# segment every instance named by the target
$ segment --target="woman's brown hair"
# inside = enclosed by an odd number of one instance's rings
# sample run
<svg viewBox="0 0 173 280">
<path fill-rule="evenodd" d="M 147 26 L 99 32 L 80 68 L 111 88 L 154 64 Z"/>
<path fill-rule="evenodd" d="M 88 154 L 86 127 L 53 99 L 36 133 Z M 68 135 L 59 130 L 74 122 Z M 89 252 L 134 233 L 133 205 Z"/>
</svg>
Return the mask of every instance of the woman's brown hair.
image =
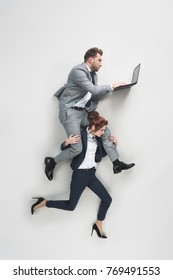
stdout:
<svg viewBox="0 0 173 280">
<path fill-rule="evenodd" d="M 106 120 L 101 116 L 99 114 L 97 111 L 93 111 L 88 113 L 89 125 L 89 129 L 91 129 L 94 124 L 95 128 L 94 132 L 98 131 L 100 129 L 104 126 L 108 124 L 108 121 Z"/>
</svg>

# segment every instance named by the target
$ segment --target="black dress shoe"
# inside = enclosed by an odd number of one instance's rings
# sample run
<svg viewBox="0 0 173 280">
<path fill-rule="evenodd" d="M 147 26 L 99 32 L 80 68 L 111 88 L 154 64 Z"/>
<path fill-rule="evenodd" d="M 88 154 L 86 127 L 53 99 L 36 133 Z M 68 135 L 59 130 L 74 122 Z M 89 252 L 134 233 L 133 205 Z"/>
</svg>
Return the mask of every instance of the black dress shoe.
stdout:
<svg viewBox="0 0 173 280">
<path fill-rule="evenodd" d="M 114 164 L 113 169 L 114 174 L 117 174 L 121 172 L 121 171 L 119 166 L 115 166 Z"/>
<path fill-rule="evenodd" d="M 126 170 L 131 168 L 136 165 L 133 163 L 127 164 L 121 161 L 121 166 L 120 164 L 121 170 Z"/>
<path fill-rule="evenodd" d="M 136 165 L 133 163 L 127 164 L 121 161 L 122 162 L 117 163 L 119 164 L 114 164 L 113 166 L 113 170 L 114 174 L 120 173 L 122 170 L 126 170 L 131 168 Z"/>
<path fill-rule="evenodd" d="M 50 181 L 53 180 L 53 171 L 55 167 L 56 164 L 53 158 L 50 157 L 46 157 L 44 161 L 45 165 L 45 173 L 47 177 Z"/>
</svg>

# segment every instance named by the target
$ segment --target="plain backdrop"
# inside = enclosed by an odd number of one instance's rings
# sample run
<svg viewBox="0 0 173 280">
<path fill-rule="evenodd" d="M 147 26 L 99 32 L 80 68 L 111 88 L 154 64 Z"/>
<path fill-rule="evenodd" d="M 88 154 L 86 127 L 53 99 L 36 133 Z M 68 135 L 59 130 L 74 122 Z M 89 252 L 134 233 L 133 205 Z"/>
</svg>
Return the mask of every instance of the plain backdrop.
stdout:
<svg viewBox="0 0 173 280">
<path fill-rule="evenodd" d="M 172 175 L 173 171 L 173 134 L 172 125 L 173 121 L 172 108 L 173 101 L 172 80 L 173 45 L 172 28 L 173 24 L 171 0 L 147 0 L 143 1 L 133 0 L 93 0 L 0 0 L 0 121 L 0 190 L 0 259 L 7 259 L 133 259 L 173 259 L 173 206 L 172 202 L 173 192 Z M 94 234 L 91 238 L 91 229 L 97 214 L 99 200 L 89 189 L 85 190 L 75 211 L 71 212 L 46 208 L 38 210 L 32 217 L 29 210 L 33 202 L 32 196 L 43 196 L 49 199 L 68 199 L 71 174 L 70 161 L 63 162 L 56 167 L 53 182 L 48 181 L 44 173 L 44 156 L 56 156 L 60 150 L 59 146 L 66 136 L 58 118 L 58 102 L 52 94 L 65 83 L 69 72 L 74 65 L 83 62 L 84 53 L 91 47 L 103 48 L 103 66 L 98 73 L 100 85 L 120 81 L 130 82 L 134 67 L 141 62 L 141 69 L 138 84 L 129 90 L 119 91 L 101 101 L 97 109 L 108 120 L 112 134 L 117 136 L 120 160 L 137 163 L 133 169 L 114 175 L 109 158 L 105 158 L 98 166 L 97 176 L 102 180 L 113 199 L 104 224 L 104 230 L 108 237 L 107 241 L 100 239 Z"/>
</svg>

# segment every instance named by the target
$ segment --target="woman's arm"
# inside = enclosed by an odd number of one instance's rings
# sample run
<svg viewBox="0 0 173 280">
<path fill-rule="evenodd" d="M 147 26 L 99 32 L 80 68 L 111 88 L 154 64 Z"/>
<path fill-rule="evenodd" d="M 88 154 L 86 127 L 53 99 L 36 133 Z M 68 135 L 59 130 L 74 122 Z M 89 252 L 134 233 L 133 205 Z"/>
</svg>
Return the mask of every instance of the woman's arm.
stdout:
<svg viewBox="0 0 173 280">
<path fill-rule="evenodd" d="M 67 148 L 72 144 L 80 143 L 79 142 L 81 137 L 79 136 L 81 135 L 73 135 L 73 134 L 69 136 L 61 145 L 61 150 L 63 150 Z"/>
<path fill-rule="evenodd" d="M 108 139 L 109 139 L 109 141 L 116 145 L 117 145 L 117 138 L 114 136 L 110 135 Z"/>
</svg>

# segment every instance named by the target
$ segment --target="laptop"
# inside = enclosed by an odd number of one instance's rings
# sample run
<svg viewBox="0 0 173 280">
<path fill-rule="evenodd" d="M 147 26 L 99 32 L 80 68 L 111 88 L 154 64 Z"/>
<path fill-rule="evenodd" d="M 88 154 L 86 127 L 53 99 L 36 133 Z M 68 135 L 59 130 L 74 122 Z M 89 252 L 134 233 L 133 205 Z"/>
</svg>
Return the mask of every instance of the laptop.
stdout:
<svg viewBox="0 0 173 280">
<path fill-rule="evenodd" d="M 140 64 L 138 65 L 134 68 L 134 69 L 132 77 L 132 79 L 131 83 L 116 87 L 114 90 L 115 91 L 121 90 L 123 89 L 130 88 L 136 84 L 137 84 L 139 75 L 140 68 L 141 64 Z"/>
</svg>

